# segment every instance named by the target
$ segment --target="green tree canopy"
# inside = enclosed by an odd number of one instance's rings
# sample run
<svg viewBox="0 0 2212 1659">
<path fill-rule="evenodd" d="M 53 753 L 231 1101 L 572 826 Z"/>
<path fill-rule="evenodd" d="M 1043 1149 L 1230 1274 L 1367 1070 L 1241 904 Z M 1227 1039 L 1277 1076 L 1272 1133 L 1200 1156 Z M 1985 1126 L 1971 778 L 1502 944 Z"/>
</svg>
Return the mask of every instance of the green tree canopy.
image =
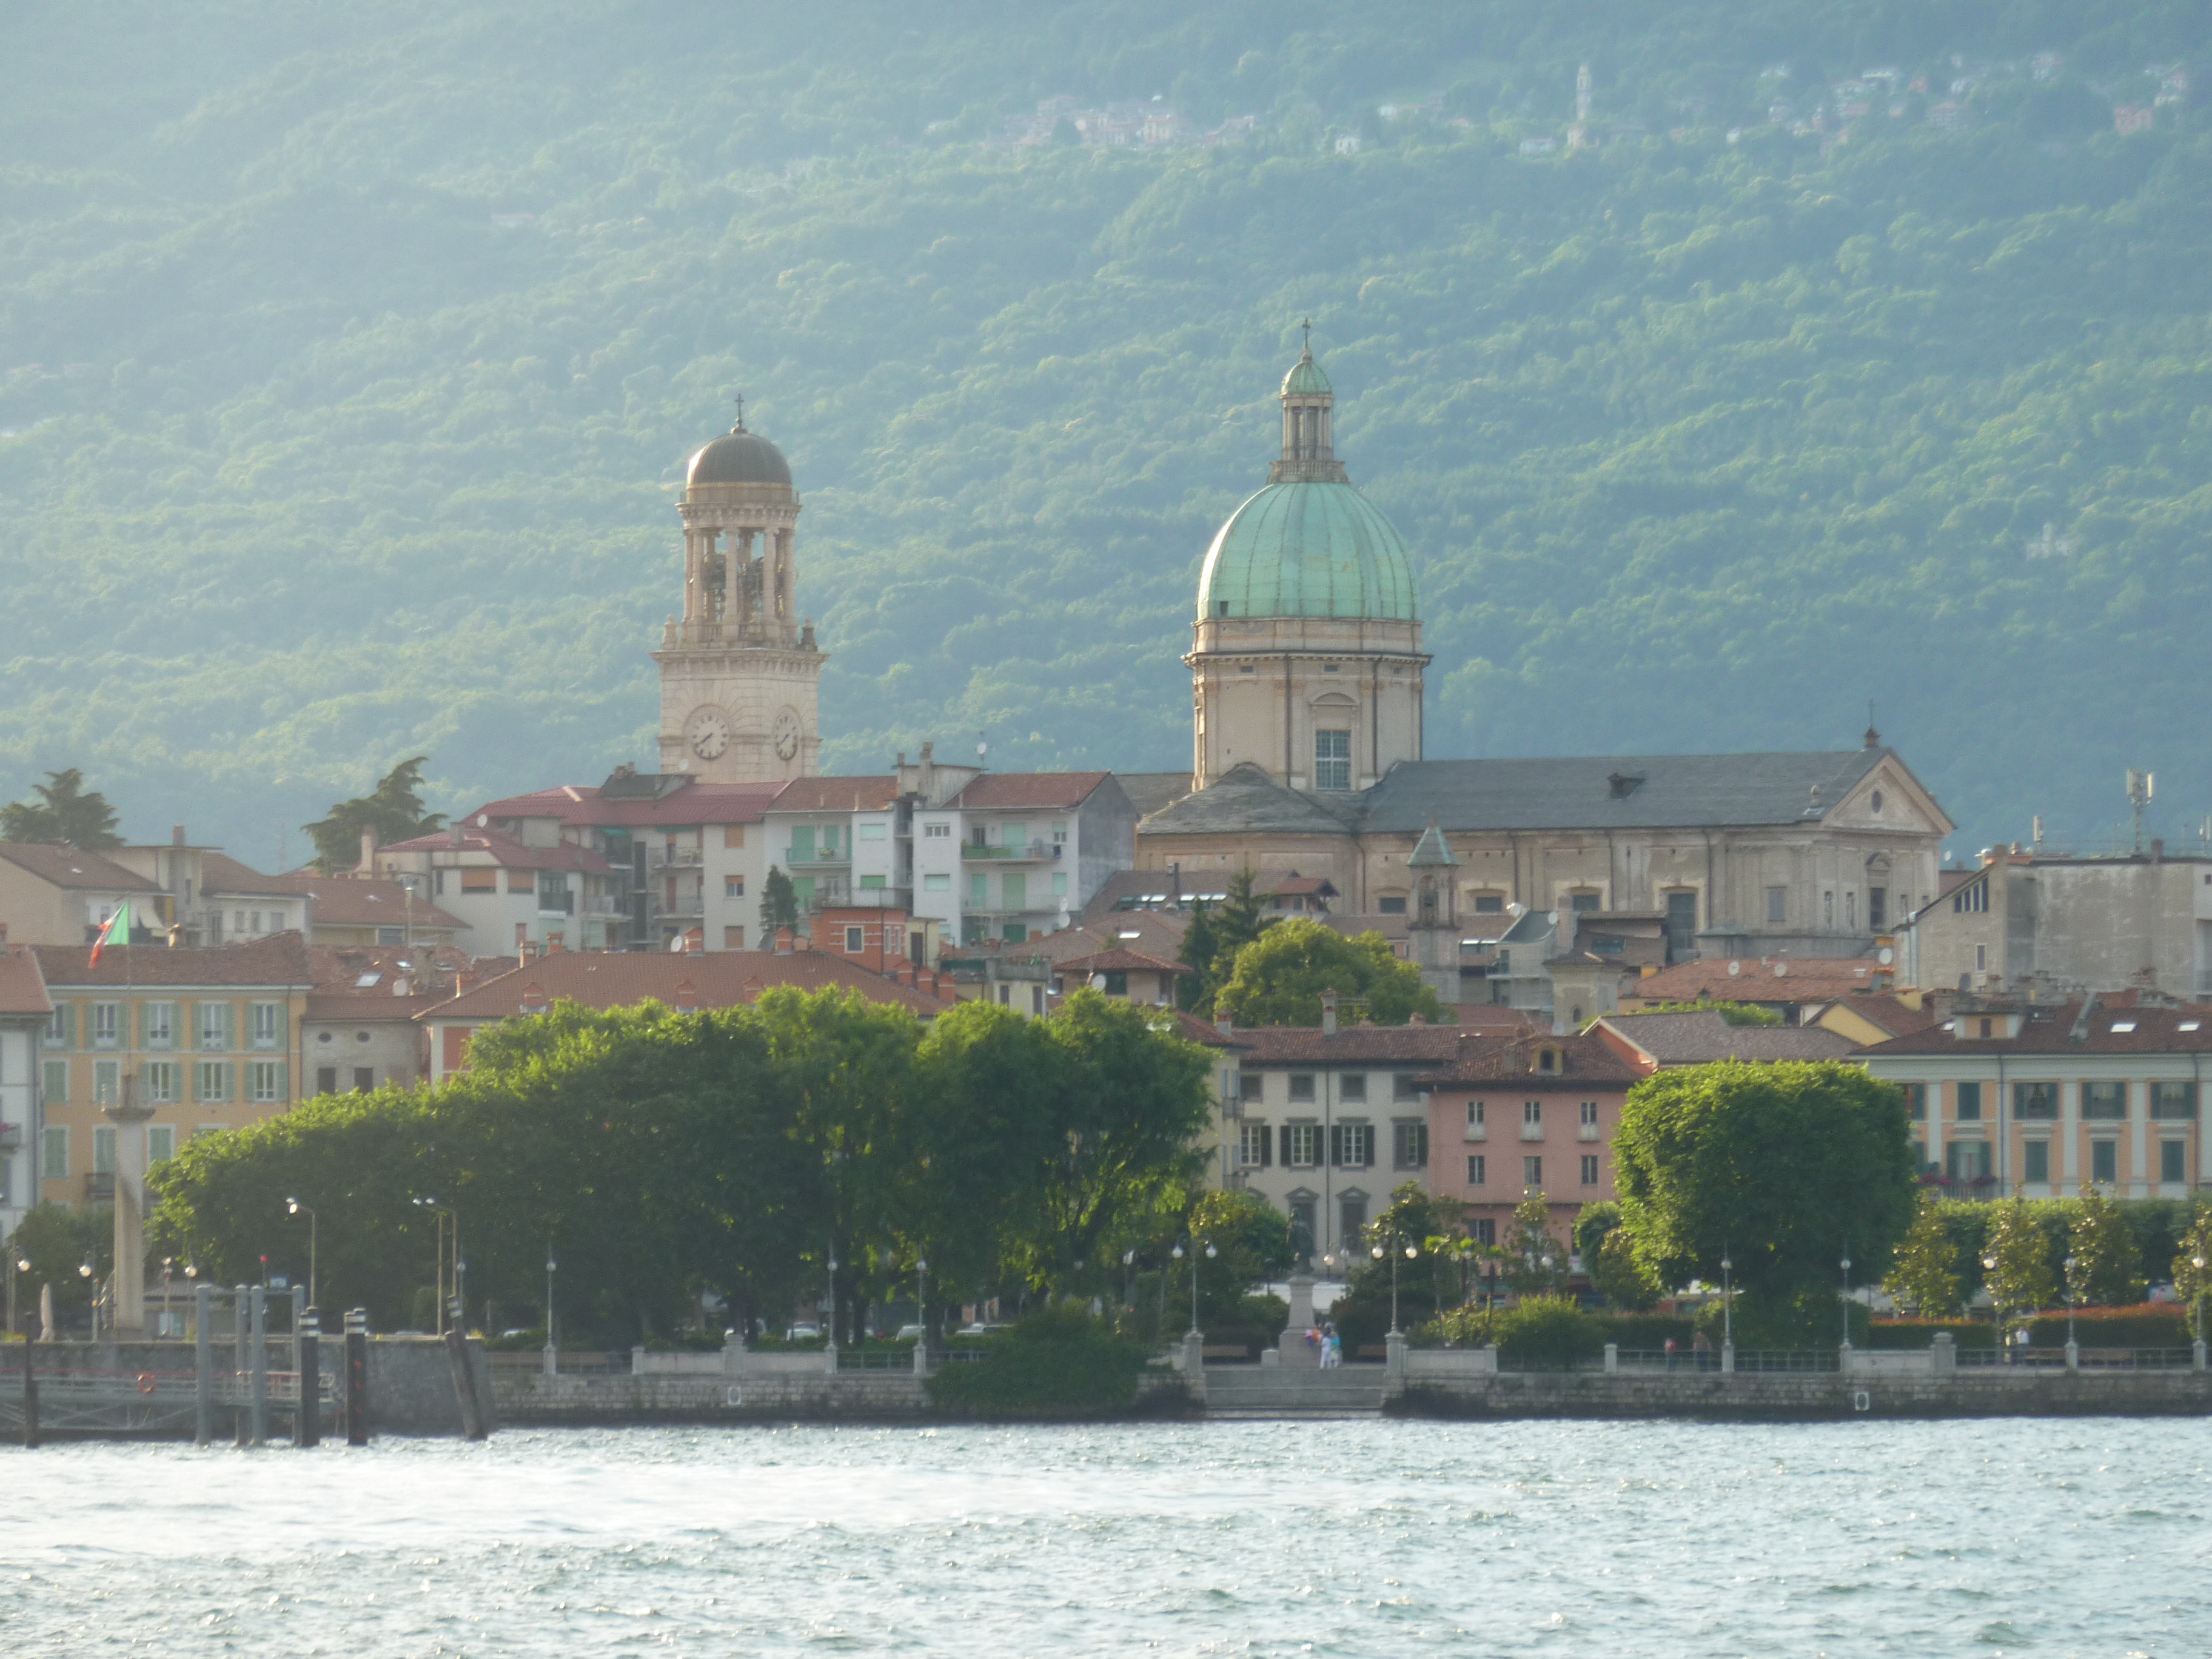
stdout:
<svg viewBox="0 0 2212 1659">
<path fill-rule="evenodd" d="M 1756 1005 L 1729 1001 L 1696 1001 L 1654 1004 L 1641 1008 L 1637 1012 L 1650 1013 L 1713 1012 L 1720 1013 L 1728 1025 L 1737 1026 L 1777 1027 L 1785 1024 L 1781 1014 Z"/>
<path fill-rule="evenodd" d="M 422 770 L 428 757 L 418 755 L 399 763 L 380 779 L 370 794 L 335 804 L 322 819 L 304 826 L 316 847 L 316 866 L 326 872 L 354 867 L 360 860 L 362 832 L 373 832 L 380 847 L 435 831 L 445 824 L 445 814 L 425 812 L 420 795 Z"/>
<path fill-rule="evenodd" d="M 1894 1248 L 1911 1224 L 1917 1199 L 1916 1166 L 1902 1091 L 1844 1063 L 1753 1064 L 1733 1060 L 1658 1073 L 1630 1090 L 1614 1143 L 1622 1213 L 1640 1259 L 1662 1282 L 1677 1285 L 1695 1276 L 1718 1284 L 1722 1256 L 1732 1257 L 1735 1281 L 1747 1295 L 1776 1301 L 1834 1293 L 1846 1254 L 1852 1259 L 1854 1283 L 1875 1283 L 1888 1271 Z"/>
<path fill-rule="evenodd" d="M 2035 1310 L 2048 1305 L 2055 1297 L 2057 1279 L 2051 1266 L 2051 1242 L 2036 1213 L 2024 1200 L 2016 1197 L 1993 1206 L 1984 1242 L 1984 1280 L 2000 1316 Z"/>
<path fill-rule="evenodd" d="M 0 841 L 66 845 L 84 850 L 98 850 L 122 846 L 122 838 L 116 833 L 117 814 L 99 792 L 82 790 L 82 772 L 73 768 L 47 773 L 47 783 L 32 786 L 35 801 L 10 803 L 0 808 Z"/>
<path fill-rule="evenodd" d="M 2141 1301 L 2146 1291 L 2137 1248 L 2124 1212 L 2101 1188 L 2088 1184 L 2072 1205 L 2068 1228 L 2067 1288 L 2074 1301 L 2087 1304 L 2125 1305 Z"/>
<path fill-rule="evenodd" d="M 762 946 L 766 947 L 779 931 L 798 927 L 799 910 L 794 887 L 789 877 L 779 867 L 771 864 L 763 884 L 761 909 Z"/>
<path fill-rule="evenodd" d="M 1364 1017 L 1378 1025 L 1402 1025 L 1416 1014 L 1439 1023 L 1450 1018 L 1448 1010 L 1421 981 L 1418 967 L 1397 957 L 1383 935 L 1372 932 L 1349 939 L 1310 917 L 1290 917 L 1277 923 L 1237 953 L 1234 972 L 1215 997 L 1214 1010 L 1243 1025 L 1319 1025 L 1324 990 L 1340 994 L 1342 1017 L 1348 1021 Z"/>
<path fill-rule="evenodd" d="M 1897 1303 L 1923 1317 L 1937 1317 L 1955 1312 L 1960 1305 L 1960 1278 L 1956 1267 L 1956 1248 L 1947 1224 L 1947 1206 L 1933 1188 L 1921 1188 L 1912 1222 L 1899 1247 L 1884 1288 Z"/>
</svg>

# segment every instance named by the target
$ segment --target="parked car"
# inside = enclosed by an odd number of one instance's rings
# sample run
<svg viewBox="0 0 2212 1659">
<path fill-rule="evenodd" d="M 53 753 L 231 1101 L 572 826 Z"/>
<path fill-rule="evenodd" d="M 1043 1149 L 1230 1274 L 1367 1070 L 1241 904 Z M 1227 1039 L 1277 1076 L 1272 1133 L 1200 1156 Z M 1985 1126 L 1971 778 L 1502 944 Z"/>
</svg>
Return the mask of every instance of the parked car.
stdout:
<svg viewBox="0 0 2212 1659">
<path fill-rule="evenodd" d="M 787 1332 L 785 1340 L 794 1341 L 820 1339 L 823 1334 L 819 1328 L 811 1324 L 800 1323 L 791 1326 Z"/>
<path fill-rule="evenodd" d="M 921 1340 L 926 1334 L 926 1327 L 919 1323 L 908 1323 L 900 1327 L 891 1340 L 900 1342 Z"/>
<path fill-rule="evenodd" d="M 963 1327 L 955 1334 L 959 1336 L 972 1337 L 992 1335 L 1010 1330 L 1013 1328 L 1008 1323 L 989 1323 L 976 1322 Z"/>
</svg>

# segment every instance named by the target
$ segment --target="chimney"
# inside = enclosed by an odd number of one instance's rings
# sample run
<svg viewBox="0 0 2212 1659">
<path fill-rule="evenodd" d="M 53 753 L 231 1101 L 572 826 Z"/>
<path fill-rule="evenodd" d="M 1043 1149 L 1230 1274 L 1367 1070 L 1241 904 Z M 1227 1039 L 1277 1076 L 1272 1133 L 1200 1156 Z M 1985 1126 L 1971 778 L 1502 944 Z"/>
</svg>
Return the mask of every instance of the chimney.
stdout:
<svg viewBox="0 0 2212 1659">
<path fill-rule="evenodd" d="M 356 872 L 364 875 L 374 875 L 375 869 L 375 855 L 378 845 L 374 830 L 371 829 L 364 829 L 361 833 L 361 854 Z"/>
<path fill-rule="evenodd" d="M 1333 1036 L 1338 1033 L 1338 1019 L 1339 994 L 1333 988 L 1322 993 L 1322 1030 L 1324 1036 Z"/>
<path fill-rule="evenodd" d="M 524 988 L 521 998 L 521 1012 L 532 1014 L 543 1012 L 547 1006 L 547 998 L 541 986 L 533 981 Z"/>
<path fill-rule="evenodd" d="M 465 847 L 465 831 L 461 823 L 456 823 L 448 826 L 447 834 L 448 848 L 458 852 Z"/>
<path fill-rule="evenodd" d="M 781 955 L 792 954 L 795 948 L 795 935 L 791 928 L 778 928 L 774 934 L 772 946 L 774 953 Z"/>
<path fill-rule="evenodd" d="M 686 1013 L 696 1012 L 697 1007 L 697 994 L 696 986 L 688 978 L 678 983 L 674 991 L 674 1005 L 679 1012 Z"/>
<path fill-rule="evenodd" d="M 1225 1036 L 1233 1034 L 1233 1018 L 1227 1015 L 1218 1015 L 1215 1021 L 1215 1025 L 1218 1031 Z"/>
<path fill-rule="evenodd" d="M 173 826 L 172 832 L 172 844 L 175 847 L 183 847 L 186 845 L 186 834 L 185 826 L 180 824 Z"/>
</svg>

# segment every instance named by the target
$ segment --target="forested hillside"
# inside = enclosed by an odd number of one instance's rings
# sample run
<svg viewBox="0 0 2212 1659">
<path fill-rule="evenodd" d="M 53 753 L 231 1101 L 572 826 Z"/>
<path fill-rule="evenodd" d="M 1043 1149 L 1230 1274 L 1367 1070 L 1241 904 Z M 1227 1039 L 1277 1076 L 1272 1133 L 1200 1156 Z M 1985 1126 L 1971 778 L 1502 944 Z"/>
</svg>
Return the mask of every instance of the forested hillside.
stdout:
<svg viewBox="0 0 2212 1659">
<path fill-rule="evenodd" d="M 1199 558 L 1274 451 L 1272 395 L 1307 316 L 1339 397 L 1338 453 L 1415 548 L 1431 651 L 1431 755 L 1854 745 L 1868 708 L 1978 841 L 2110 835 L 2126 764 L 2161 773 L 2156 828 L 2190 836 L 2212 804 L 2202 620 L 2212 599 L 2212 135 L 2207 7 L 2184 3 L 1313 3 L 726 7 L 612 3 L 297 6 L 15 6 L 0 35 L 0 602 L 6 609 L 0 792 L 76 764 L 144 837 L 179 819 L 253 862 L 403 756 L 427 750 L 434 806 L 651 760 L 657 705 L 649 649 L 681 584 L 673 496 L 684 455 L 729 422 L 732 396 L 790 457 L 801 495 L 800 600 L 831 652 L 823 709 L 833 769 L 874 769 L 929 736 L 957 752 L 988 732 L 994 767 L 1187 764 L 1188 624 Z M 1121 104 L 1172 143 L 1094 143 L 1078 113 Z M 1569 141 L 1579 64 L 1591 66 L 1588 144 Z"/>
</svg>

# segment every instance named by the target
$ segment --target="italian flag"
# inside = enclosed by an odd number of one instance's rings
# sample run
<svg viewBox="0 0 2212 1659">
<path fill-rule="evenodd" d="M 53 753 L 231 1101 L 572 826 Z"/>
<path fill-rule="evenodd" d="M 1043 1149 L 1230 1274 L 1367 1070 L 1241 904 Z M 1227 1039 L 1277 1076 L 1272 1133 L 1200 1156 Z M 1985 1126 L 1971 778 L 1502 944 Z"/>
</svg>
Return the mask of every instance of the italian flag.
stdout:
<svg viewBox="0 0 2212 1659">
<path fill-rule="evenodd" d="M 120 933 L 120 942 L 127 945 L 132 925 L 130 903 L 125 900 L 99 929 L 90 952 L 89 963 L 96 964 L 112 937 Z"/>
</svg>

